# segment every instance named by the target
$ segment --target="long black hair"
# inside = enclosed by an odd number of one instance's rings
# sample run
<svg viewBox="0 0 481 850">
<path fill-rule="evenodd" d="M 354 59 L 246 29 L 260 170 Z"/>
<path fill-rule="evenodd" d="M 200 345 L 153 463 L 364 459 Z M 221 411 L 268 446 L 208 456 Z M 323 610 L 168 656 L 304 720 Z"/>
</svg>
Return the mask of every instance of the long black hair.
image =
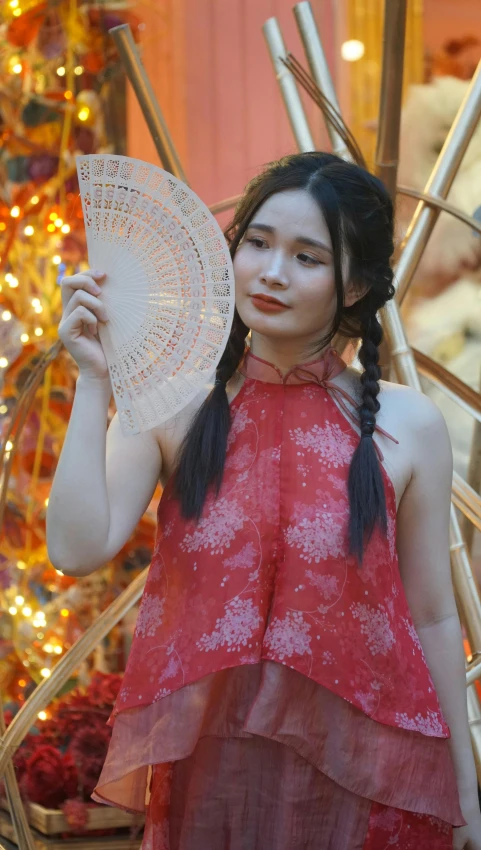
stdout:
<svg viewBox="0 0 481 850">
<path fill-rule="evenodd" d="M 362 392 L 359 414 L 361 437 L 351 461 L 348 483 L 350 510 L 349 534 L 350 550 L 362 561 L 363 548 L 378 523 L 385 533 L 387 523 L 384 486 L 380 463 L 372 438 L 380 405 L 378 400 L 380 371 L 378 350 L 382 339 L 382 329 L 376 314 L 394 296 L 393 275 L 390 261 L 393 251 L 393 209 L 390 197 L 382 182 L 357 164 L 347 162 L 330 153 L 310 152 L 287 156 L 271 164 L 249 183 L 225 234 L 233 258 L 255 213 L 270 196 L 286 190 L 306 190 L 317 203 L 326 223 L 331 238 L 337 305 L 331 329 L 319 342 L 316 351 L 320 352 L 338 335 L 361 340 L 359 358 L 364 370 L 361 376 Z M 218 366 L 214 388 L 199 409 L 181 446 L 174 479 L 174 493 L 180 501 L 182 514 L 186 518 L 200 519 L 208 491 L 212 486 L 218 495 L 222 481 L 231 419 L 226 386 L 242 360 L 249 328 L 245 325 L 236 310 L 228 343 Z M 345 306 L 345 291 L 347 284 L 355 285 L 363 295 L 351 306 Z M 348 280 L 344 280 L 342 268 L 344 255 L 349 259 Z"/>
</svg>

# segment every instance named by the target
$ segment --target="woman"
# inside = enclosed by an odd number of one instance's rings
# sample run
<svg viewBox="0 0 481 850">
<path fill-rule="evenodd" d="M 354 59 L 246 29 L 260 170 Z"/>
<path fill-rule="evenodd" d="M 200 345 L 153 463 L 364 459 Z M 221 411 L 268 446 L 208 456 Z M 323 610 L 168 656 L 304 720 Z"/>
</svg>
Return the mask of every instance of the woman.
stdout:
<svg viewBox="0 0 481 850">
<path fill-rule="evenodd" d="M 393 212 L 383 184 L 363 169 L 325 153 L 293 155 L 271 165 L 248 186 L 228 232 L 236 278 L 236 310 L 232 331 L 214 381 L 174 422 L 124 440 L 115 416 L 105 437 L 110 389 L 107 366 L 95 332 L 108 317 L 98 297 L 104 276 L 99 271 L 76 275 L 62 282 L 65 308 L 59 333 L 80 369 L 73 412 L 49 502 L 48 542 L 51 561 L 69 575 L 87 574 L 113 557 L 127 540 L 152 497 L 159 474 L 164 485 L 156 544 L 123 686 L 112 717 L 114 735 L 95 798 L 136 811 L 147 809 L 144 850 L 334 850 L 453 847 L 481 849 L 481 820 L 466 712 L 464 655 L 450 576 L 448 535 L 452 455 L 443 419 L 427 398 L 407 388 L 379 381 L 378 348 L 383 335 L 376 313 L 392 296 Z M 362 375 L 346 366 L 330 344 L 335 337 L 361 338 Z"/>
</svg>

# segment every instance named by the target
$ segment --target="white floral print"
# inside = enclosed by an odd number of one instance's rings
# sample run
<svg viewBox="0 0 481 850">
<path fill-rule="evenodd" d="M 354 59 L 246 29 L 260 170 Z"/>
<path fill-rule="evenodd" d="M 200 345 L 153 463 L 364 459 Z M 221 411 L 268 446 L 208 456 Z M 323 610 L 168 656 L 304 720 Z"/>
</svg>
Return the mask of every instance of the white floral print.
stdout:
<svg viewBox="0 0 481 850">
<path fill-rule="evenodd" d="M 310 584 L 314 586 L 324 597 L 325 599 L 329 601 L 339 593 L 339 581 L 338 577 L 332 575 L 316 574 L 312 570 L 308 570 L 305 574 Z"/>
<path fill-rule="evenodd" d="M 367 644 L 370 651 L 373 656 L 380 654 L 386 655 L 394 644 L 394 636 L 386 610 L 382 604 L 375 608 L 366 604 L 358 603 L 354 603 L 351 607 L 351 611 L 354 618 L 359 619 L 361 626 L 361 633 L 365 635 Z"/>
<path fill-rule="evenodd" d="M 264 639 L 264 647 L 268 649 L 278 657 L 281 661 L 287 657 L 298 656 L 302 656 L 310 653 L 311 638 L 309 634 L 311 629 L 310 624 L 305 621 L 302 612 L 296 611 L 288 611 L 283 619 L 275 618 L 270 623 Z"/>
<path fill-rule="evenodd" d="M 162 624 L 162 619 L 164 611 L 165 600 L 153 594 L 144 593 L 138 615 L 136 627 L 136 634 L 142 638 L 154 636 L 156 632 Z"/>
<path fill-rule="evenodd" d="M 402 621 L 411 638 L 417 649 L 421 652 L 423 652 L 422 646 L 417 632 L 415 628 L 413 623 L 406 618 L 402 618 Z"/>
<path fill-rule="evenodd" d="M 252 569 L 254 566 L 258 557 L 258 553 L 253 543 L 249 541 L 237 554 L 225 559 L 223 563 L 225 568 L 233 570 L 240 569 Z"/>
<path fill-rule="evenodd" d="M 203 635 L 197 643 L 198 648 L 205 651 L 215 650 L 223 646 L 227 646 L 229 652 L 233 649 L 240 650 L 242 646 L 246 646 L 249 641 L 262 623 L 262 619 L 254 605 L 252 599 L 245 599 L 235 598 L 225 606 L 225 616 L 216 620 L 216 627 L 212 633 Z"/>
<path fill-rule="evenodd" d="M 327 466 L 336 468 L 349 464 L 352 454 L 352 448 L 343 431 L 337 423 L 332 423 L 326 420 L 325 424 L 321 426 L 316 424 L 307 430 L 297 428 L 289 431 L 290 438 L 295 441 L 296 445 L 318 455 L 319 461 Z"/>
<path fill-rule="evenodd" d="M 294 523 L 289 525 L 286 530 L 286 541 L 289 546 L 301 550 L 300 558 L 310 563 L 318 563 L 329 558 L 337 558 L 345 554 L 346 544 L 346 522 L 344 514 L 332 513 L 317 505 L 308 505 L 296 503 L 294 507 L 293 516 Z"/>
<path fill-rule="evenodd" d="M 406 713 L 395 713 L 396 721 L 397 725 L 404 729 L 419 732 L 427 736 L 440 737 L 444 737 L 444 730 L 438 716 L 435 712 L 428 710 L 426 717 L 419 713 L 413 718 L 409 717 Z"/>
<path fill-rule="evenodd" d="M 237 532 L 241 530 L 245 521 L 244 513 L 235 500 L 229 500 L 225 497 L 219 499 L 212 504 L 206 516 L 200 519 L 192 534 L 187 533 L 180 544 L 181 550 L 187 552 L 199 551 L 206 548 L 213 554 L 223 553 L 226 548 L 230 548 L 231 544 L 235 537 Z"/>
</svg>

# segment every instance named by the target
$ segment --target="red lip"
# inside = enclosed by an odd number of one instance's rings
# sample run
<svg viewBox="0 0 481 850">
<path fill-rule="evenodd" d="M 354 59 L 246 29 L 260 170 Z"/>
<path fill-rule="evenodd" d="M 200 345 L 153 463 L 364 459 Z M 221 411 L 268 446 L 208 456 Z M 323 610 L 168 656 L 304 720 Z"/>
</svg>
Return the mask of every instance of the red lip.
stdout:
<svg viewBox="0 0 481 850">
<path fill-rule="evenodd" d="M 287 305 L 272 297 L 262 294 L 254 294 L 250 296 L 254 300 L 259 300 L 269 304 L 277 305 L 286 309 L 287 309 Z"/>
</svg>

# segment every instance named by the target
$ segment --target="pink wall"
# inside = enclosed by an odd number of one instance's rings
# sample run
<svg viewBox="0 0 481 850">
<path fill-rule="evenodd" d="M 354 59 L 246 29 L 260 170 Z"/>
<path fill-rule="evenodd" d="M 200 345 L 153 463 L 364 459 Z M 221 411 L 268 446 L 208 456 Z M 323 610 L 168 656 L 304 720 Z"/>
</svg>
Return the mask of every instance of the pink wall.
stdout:
<svg viewBox="0 0 481 850">
<path fill-rule="evenodd" d="M 303 54 L 292 11 L 293 0 L 153 0 L 148 4 L 137 4 L 136 11 L 145 23 L 143 38 L 143 60 L 181 156 L 192 187 L 209 204 L 240 192 L 247 181 L 268 161 L 296 149 L 261 30 L 264 20 L 274 15 L 278 18 L 288 47 L 302 60 Z M 158 163 L 158 158 L 137 105 L 130 93 L 128 129 L 129 154 Z M 333 67 L 334 42 L 333 0 L 313 0 L 312 4 L 328 57 Z M 322 122 L 316 108 L 308 104 L 313 132 L 318 145 L 326 145 Z"/>
<path fill-rule="evenodd" d="M 469 35 L 473 35 L 481 41 L 481 5 L 480 0 L 424 0 L 424 37 L 427 50 L 432 51 L 437 51 L 445 41 Z"/>
</svg>

